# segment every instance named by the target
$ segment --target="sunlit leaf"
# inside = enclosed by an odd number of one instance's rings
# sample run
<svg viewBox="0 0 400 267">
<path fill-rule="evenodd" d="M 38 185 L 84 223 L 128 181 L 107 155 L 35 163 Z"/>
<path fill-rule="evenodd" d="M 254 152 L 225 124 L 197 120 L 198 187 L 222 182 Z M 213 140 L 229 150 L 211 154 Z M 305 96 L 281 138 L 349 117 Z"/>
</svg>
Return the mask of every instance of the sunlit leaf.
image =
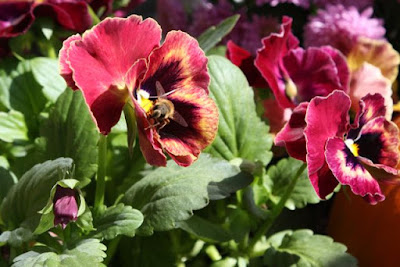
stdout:
<svg viewBox="0 0 400 267">
<path fill-rule="evenodd" d="M 37 57 L 31 60 L 32 71 L 33 75 L 36 80 L 43 88 L 43 92 L 46 97 L 53 102 L 55 102 L 61 93 L 65 90 L 67 86 L 65 80 L 60 76 L 59 71 L 59 64 L 57 59 L 46 58 L 42 57 Z"/>
<path fill-rule="evenodd" d="M 13 267 L 23 267 L 50 266 L 54 267 L 85 266 L 102 266 L 101 263 L 106 256 L 105 252 L 106 248 L 99 240 L 95 239 L 87 239 L 79 242 L 79 243 L 72 247 L 64 250 L 61 254 L 57 254 L 53 252 L 47 252 L 41 253 L 34 251 L 30 251 L 18 256 L 14 260 Z"/>
<path fill-rule="evenodd" d="M 269 193 L 269 199 L 276 204 L 277 204 L 285 193 L 292 179 L 294 179 L 297 172 L 304 163 L 300 161 L 292 158 L 282 159 L 277 165 L 271 166 L 268 170 L 267 174 L 264 178 L 264 185 Z M 311 184 L 307 174 L 306 169 L 299 178 L 290 196 L 285 205 L 289 209 L 293 210 L 297 208 L 302 208 L 309 204 L 314 204 L 319 202 L 320 200 Z"/>
<path fill-rule="evenodd" d="M 62 157 L 69 157 L 74 160 L 75 168 L 75 179 L 81 181 L 81 187 L 89 183 L 97 168 L 97 153 L 98 155 L 97 145 L 99 134 L 90 114 L 80 91 L 74 91 L 67 89 L 58 99 L 54 108 L 51 112 L 48 120 L 41 129 L 42 135 L 47 139 L 46 150 L 46 158 L 51 159 Z"/>
<path fill-rule="evenodd" d="M 211 78 L 210 91 L 210 95 L 215 101 L 219 110 L 219 123 L 218 134 L 212 145 L 208 148 L 208 152 L 215 156 L 230 160 L 238 157 L 254 161 L 260 161 L 267 165 L 273 155 L 270 151 L 272 144 L 272 137 L 269 133 L 269 127 L 265 125 L 257 115 L 254 99 L 254 93 L 252 89 L 249 85 L 246 78 L 239 68 L 234 65 L 227 59 L 219 56 L 210 56 L 208 65 Z"/>
<path fill-rule="evenodd" d="M 131 187 L 126 193 L 123 202 L 132 206 L 142 212 L 144 216 L 144 222 L 137 232 L 144 235 L 149 235 L 156 231 L 163 231 L 172 229 L 176 227 L 176 222 L 183 221 L 189 218 L 193 215 L 193 210 L 197 210 L 206 206 L 210 199 L 220 199 L 251 183 L 252 179 L 248 174 L 241 173 L 238 167 L 234 166 L 223 160 L 213 158 L 203 154 L 195 163 L 188 167 L 182 168 L 172 161 L 168 161 L 166 168 L 159 168 L 147 175 Z"/>
<path fill-rule="evenodd" d="M 114 238 L 119 235 L 125 235 L 131 237 L 135 236 L 135 230 L 142 224 L 143 220 L 143 216 L 140 211 L 136 210 L 129 206 L 125 206 L 121 203 L 116 206 L 110 207 L 105 210 L 102 214 L 94 218 L 94 225 L 96 229 L 94 236 L 98 238 L 103 238 L 109 240 Z"/>
<path fill-rule="evenodd" d="M 230 33 L 236 24 L 240 17 L 240 15 L 234 15 L 230 17 L 222 21 L 222 22 L 215 26 L 213 26 L 208 29 L 198 37 L 198 41 L 200 46 L 204 52 L 206 52 L 212 48 L 222 40 L 226 35 Z"/>
<path fill-rule="evenodd" d="M 314 267 L 339 267 L 344 266 L 348 267 L 357 266 L 357 260 L 346 252 L 347 248 L 341 244 L 333 241 L 333 239 L 327 236 L 313 234 L 311 230 L 304 229 L 293 231 L 289 230 L 277 233 L 269 238 L 271 248 L 267 250 L 264 256 L 264 263 L 270 266 L 281 267 L 285 266 Z"/>
<path fill-rule="evenodd" d="M 17 111 L 10 110 L 8 113 L 4 112 L 0 112 L 0 140 L 7 142 L 11 142 L 20 140 L 24 140 L 24 141 L 28 140 L 28 131 L 25 122 L 23 114 Z"/>
</svg>

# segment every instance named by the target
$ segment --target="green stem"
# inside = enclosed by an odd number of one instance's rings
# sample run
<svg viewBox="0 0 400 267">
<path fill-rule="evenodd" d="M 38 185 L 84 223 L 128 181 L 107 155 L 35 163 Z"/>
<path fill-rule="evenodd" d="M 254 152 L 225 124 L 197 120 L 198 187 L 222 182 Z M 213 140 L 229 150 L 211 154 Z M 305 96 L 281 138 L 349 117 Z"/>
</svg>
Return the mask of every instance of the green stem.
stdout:
<svg viewBox="0 0 400 267">
<path fill-rule="evenodd" d="M 107 136 L 100 134 L 100 136 L 98 146 L 98 169 L 97 176 L 96 189 L 94 207 L 95 211 L 98 211 L 103 208 L 104 204 L 105 182 L 106 171 L 107 151 Z"/>
<path fill-rule="evenodd" d="M 48 55 L 48 57 L 53 59 L 57 59 L 57 53 L 53 45 L 49 42 L 49 46 L 47 51 L 48 53 L 47 57 Z"/>
<path fill-rule="evenodd" d="M 289 185 L 285 193 L 282 197 L 279 202 L 272 210 L 267 219 L 261 226 L 257 231 L 252 239 L 249 243 L 247 250 L 249 254 L 252 252 L 255 245 L 261 238 L 263 236 L 264 236 L 273 224 L 282 211 L 294 188 L 299 178 L 304 171 L 306 167 L 306 164 L 303 164 L 299 169 L 296 174 L 296 175 L 292 180 Z"/>
<path fill-rule="evenodd" d="M 118 236 L 112 240 L 107 247 L 107 256 L 103 263 L 106 265 L 104 266 L 108 266 L 112 258 L 115 254 L 117 250 L 119 243 L 121 239 L 121 236 Z"/>
<path fill-rule="evenodd" d="M 93 22 L 93 24 L 92 22 L 93 26 L 98 24 L 101 21 L 97 15 L 94 11 L 90 6 L 86 7 L 88 8 L 88 10 Z"/>
</svg>

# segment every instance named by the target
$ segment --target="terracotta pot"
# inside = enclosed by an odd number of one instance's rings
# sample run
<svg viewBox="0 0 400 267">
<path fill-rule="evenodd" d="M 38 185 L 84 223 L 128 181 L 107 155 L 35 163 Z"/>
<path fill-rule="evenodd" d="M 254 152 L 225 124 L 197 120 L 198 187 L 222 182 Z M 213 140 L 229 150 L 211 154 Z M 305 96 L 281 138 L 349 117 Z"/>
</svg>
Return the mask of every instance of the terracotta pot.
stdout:
<svg viewBox="0 0 400 267">
<path fill-rule="evenodd" d="M 369 266 L 378 267 L 383 267 L 400 266 L 400 185 L 382 185 L 381 187 L 386 197 L 384 201 L 374 206 L 370 205 L 360 197 L 352 194 L 349 188 L 346 188 L 346 195 L 342 190 L 336 197 L 331 212 L 328 228 L 328 234 L 333 237 L 335 241 L 345 244 L 348 248 L 349 253 L 357 258 L 361 267 Z"/>
</svg>

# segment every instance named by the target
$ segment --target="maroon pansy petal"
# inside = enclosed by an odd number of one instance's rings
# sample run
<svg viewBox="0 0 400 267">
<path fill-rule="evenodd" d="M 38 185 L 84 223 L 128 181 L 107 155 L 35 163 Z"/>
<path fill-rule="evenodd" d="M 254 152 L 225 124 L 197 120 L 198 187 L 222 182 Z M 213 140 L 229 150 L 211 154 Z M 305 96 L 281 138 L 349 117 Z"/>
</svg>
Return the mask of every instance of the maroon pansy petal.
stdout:
<svg viewBox="0 0 400 267">
<path fill-rule="evenodd" d="M 255 58 L 250 52 L 235 44 L 233 41 L 229 40 L 227 44 L 227 48 L 226 57 L 234 64 L 240 68 L 245 75 L 249 83 L 252 87 L 261 88 L 267 88 L 268 86 L 265 80 L 261 75 L 261 74 L 255 66 L 254 63 Z"/>
<path fill-rule="evenodd" d="M 277 134 L 278 132 L 282 130 L 282 129 L 289 120 L 293 112 L 292 109 L 287 108 L 285 109 L 281 108 L 278 103 L 274 98 L 270 98 L 262 100 L 262 103 L 264 108 L 264 112 L 263 117 L 267 119 L 268 119 L 269 124 L 270 128 L 270 132 L 273 134 Z"/>
<path fill-rule="evenodd" d="M 374 164 L 369 160 L 365 158 L 361 157 L 359 157 L 359 161 L 362 163 L 364 167 L 377 181 L 388 184 L 399 184 L 400 182 L 400 175 L 399 170 L 384 165 L 378 164 Z"/>
<path fill-rule="evenodd" d="M 262 40 L 263 46 L 257 53 L 257 56 L 255 61 L 255 65 L 262 75 L 266 80 L 274 94 L 279 104 L 284 108 L 292 108 L 295 106 L 286 95 L 286 89 L 287 75 L 286 70 L 282 69 L 282 58 L 292 49 L 298 47 L 299 42 L 293 35 L 291 32 L 292 19 L 288 17 L 283 17 L 283 20 L 280 33 L 273 33 Z"/>
<path fill-rule="evenodd" d="M 391 84 L 390 80 L 389 80 L 383 76 L 379 68 L 365 62 L 361 67 L 352 73 L 350 91 L 350 96 L 352 100 L 352 110 L 358 113 L 360 106 L 359 101 L 368 94 L 380 94 L 384 99 L 384 104 L 386 107 L 386 112 L 384 115 L 389 121 L 392 115 L 393 109 L 392 91 Z"/>
<path fill-rule="evenodd" d="M 362 98 L 359 102 L 359 107 L 355 117 L 354 122 L 351 129 L 348 134 L 348 138 L 354 139 L 358 138 L 359 133 L 362 127 L 369 121 L 375 118 L 380 117 L 385 117 L 386 113 L 385 99 L 379 94 L 368 94 Z M 352 105 L 353 107 L 353 102 Z"/>
<path fill-rule="evenodd" d="M 136 92 L 135 106 L 141 109 L 138 120 L 143 123 L 137 127 L 144 127 L 143 137 L 147 137 L 146 147 L 142 146 L 142 151 L 146 149 L 150 150 L 149 154 L 161 153 L 160 148 L 171 156 L 180 166 L 188 166 L 196 160 L 200 152 L 215 138 L 218 122 L 218 115 L 217 108 L 212 100 L 208 95 L 209 76 L 207 72 L 207 59 L 204 53 L 200 48 L 197 41 L 185 33 L 178 31 L 173 31 L 167 34 L 165 41 L 161 47 L 153 51 L 148 60 L 148 69 L 143 80 L 140 85 L 140 91 Z M 160 126 L 153 122 L 151 116 L 152 108 L 148 105 L 153 105 L 160 100 L 156 98 L 165 99 L 174 105 L 174 113 L 164 125 Z M 158 95 L 156 87 L 157 82 L 162 87 L 164 95 Z M 148 94 L 151 99 L 142 99 L 141 94 Z M 153 146 L 152 150 L 148 144 Z"/>
<path fill-rule="evenodd" d="M 0 38 L 8 38 L 16 36 L 25 33 L 32 23 L 33 23 L 34 17 L 31 11 L 34 2 L 28 2 L 22 1 L 18 2 L 14 1 L 2 1 L 0 4 Z"/>
<path fill-rule="evenodd" d="M 166 158 L 159 142 L 159 134 L 150 127 L 151 126 L 147 116 L 146 111 L 142 107 L 138 101 L 136 94 L 138 86 L 140 82 L 143 78 L 147 69 L 147 59 L 140 59 L 130 68 L 125 77 L 126 84 L 128 88 L 134 94 L 131 94 L 132 103 L 134 104 L 135 113 L 139 139 L 140 148 L 147 162 L 152 165 L 157 166 L 166 166 Z"/>
<path fill-rule="evenodd" d="M 319 48 L 329 54 L 329 55 L 335 63 L 342 90 L 346 92 L 347 93 L 349 92 L 350 80 L 350 72 L 345 56 L 338 50 L 330 46 L 323 46 Z"/>
<path fill-rule="evenodd" d="M 182 125 L 178 122 L 173 120 L 167 125 L 159 131 L 160 137 L 159 141 L 166 152 L 181 166 L 188 166 L 197 159 L 201 151 L 213 141 L 216 135 L 218 124 L 218 110 L 215 104 L 205 91 L 200 88 L 190 88 L 183 90 L 179 90 L 168 96 L 168 98 L 174 105 L 176 112 L 178 112 L 186 122 L 187 126 Z"/>
<path fill-rule="evenodd" d="M 320 169 L 316 172 L 311 174 L 309 174 L 309 178 L 312 185 L 315 191 L 319 198 L 324 199 L 330 194 L 331 194 L 339 183 L 335 176 L 334 176 L 327 163 L 325 161 L 324 163 Z"/>
<path fill-rule="evenodd" d="M 308 102 L 303 102 L 293 110 L 293 112 L 289 120 L 282 129 L 276 136 L 274 141 L 276 145 L 281 146 L 285 146 L 289 155 L 294 158 L 301 160 L 305 162 L 306 160 L 306 144 L 304 134 L 304 130 L 306 126 L 305 118 Z"/>
<path fill-rule="evenodd" d="M 380 201 L 384 200 L 384 196 L 382 193 L 378 183 L 353 154 L 341 138 L 334 137 L 327 140 L 326 151 L 326 160 L 332 172 L 340 183 L 345 185 L 349 185 L 353 193 L 365 197 L 371 204 L 375 204 Z"/>
<path fill-rule="evenodd" d="M 199 46 L 197 40 L 185 33 L 180 31 L 172 31 L 167 34 L 164 42 L 160 48 L 154 50 L 150 56 L 148 66 L 148 70 L 141 85 L 141 89 L 145 90 L 152 96 L 157 96 L 155 83 L 159 81 L 165 91 L 167 93 L 173 90 L 185 90 L 191 88 L 201 89 L 208 93 L 208 87 L 210 79 L 207 70 L 207 58 Z"/>
<path fill-rule="evenodd" d="M 81 41 L 77 43 L 75 49 L 69 49 L 69 53 L 70 65 L 74 72 L 74 78 L 76 83 L 86 83 L 84 77 L 89 76 L 94 76 L 92 80 L 101 80 L 103 76 L 93 75 L 93 71 L 97 72 L 97 69 L 106 75 L 105 79 L 108 80 L 109 76 L 113 80 L 112 84 L 124 86 L 123 78 L 126 73 L 137 60 L 141 58 L 147 58 L 153 49 L 158 46 L 161 38 L 161 29 L 155 20 L 151 19 L 142 20 L 140 16 L 133 15 L 127 18 L 108 18 L 104 20 L 91 30 L 84 33 Z M 90 65 L 93 61 L 94 66 Z"/>
<path fill-rule="evenodd" d="M 71 36 L 63 42 L 63 46 L 59 53 L 59 57 L 60 59 L 59 64 L 60 74 L 66 81 L 68 86 L 74 90 L 80 89 L 76 86 L 72 76 L 72 71 L 69 64 L 68 51 L 70 47 L 72 42 L 79 40 L 81 40 L 80 34 L 76 34 Z"/>
<path fill-rule="evenodd" d="M 385 104 L 385 99 L 381 94 L 377 93 L 375 94 L 368 94 L 362 98 L 361 98 L 360 102 L 360 106 L 362 110 L 362 115 L 359 121 L 359 123 L 360 127 L 367 123 L 369 121 L 375 118 L 380 117 L 385 117 L 387 108 Z"/>
<path fill-rule="evenodd" d="M 155 129 L 150 127 L 150 124 L 147 118 L 146 112 L 142 108 L 139 104 L 136 99 L 132 98 L 134 104 L 136 117 L 139 140 L 140 148 L 146 161 L 151 165 L 158 166 L 166 166 L 166 157 L 163 152 L 161 145 L 158 140 L 159 140 L 159 136 Z"/>
<path fill-rule="evenodd" d="M 39 4 L 34 8 L 34 13 L 36 17 L 41 16 L 50 16 L 54 18 L 58 23 L 66 29 L 71 30 L 78 32 L 82 32 L 89 28 L 92 24 L 92 19 L 89 13 L 88 4 L 86 1 L 78 0 L 61 1 L 53 0 L 49 0 Z"/>
<path fill-rule="evenodd" d="M 358 153 L 360 156 L 370 160 L 374 164 L 379 164 L 390 167 L 395 168 L 399 161 L 399 131 L 396 125 L 392 122 L 388 121 L 383 117 L 378 117 L 365 124 L 362 128 L 358 139 L 353 142 L 358 145 Z"/>
<path fill-rule="evenodd" d="M 336 90 L 327 97 L 316 97 L 311 100 L 308 106 L 305 118 L 306 124 L 307 124 L 304 131 L 307 143 L 307 157 L 308 169 L 310 174 L 314 173 L 321 168 L 325 161 L 324 153 L 326 141 L 331 137 L 343 137 L 344 133 L 347 131 L 349 119 L 348 112 L 351 104 L 350 99 L 344 92 Z"/>
<path fill-rule="evenodd" d="M 348 113 L 351 103 L 350 98 L 342 91 L 336 90 L 327 97 L 316 97 L 311 100 L 308 106 L 305 119 L 307 125 L 305 128 L 304 133 L 306 141 L 306 146 L 307 156 L 306 156 L 308 171 L 310 179 L 313 177 L 312 183 L 317 194 L 321 189 L 316 187 L 324 184 L 326 177 L 318 175 L 319 171 L 325 164 L 325 156 L 324 154 L 326 142 L 330 137 L 343 137 L 348 128 L 349 118 Z M 329 184 L 327 188 L 331 188 Z"/>
<path fill-rule="evenodd" d="M 288 55 L 283 58 L 283 64 L 289 76 L 297 87 L 297 94 L 293 95 L 291 100 L 296 104 L 306 101 L 310 101 L 314 96 L 326 96 L 336 89 L 341 90 L 345 90 L 339 79 L 337 67 L 330 55 L 321 49 L 312 47 L 305 50 L 301 48 L 294 49 L 289 52 Z"/>
<path fill-rule="evenodd" d="M 70 43 L 66 59 L 60 58 L 61 62 L 69 62 L 69 66 L 72 71 L 72 76 L 76 86 L 82 90 L 86 102 L 90 109 L 99 129 L 103 134 L 107 134 L 110 130 L 112 126 L 118 122 L 123 107 L 129 95 L 125 79 L 127 73 L 135 62 L 142 58 L 146 58 L 150 53 L 158 44 L 161 37 L 161 30 L 158 24 L 152 19 L 147 19 L 143 21 L 141 17 L 137 16 L 131 16 L 127 19 L 117 18 L 107 18 L 91 30 L 84 33 L 81 40 L 74 41 Z"/>
</svg>

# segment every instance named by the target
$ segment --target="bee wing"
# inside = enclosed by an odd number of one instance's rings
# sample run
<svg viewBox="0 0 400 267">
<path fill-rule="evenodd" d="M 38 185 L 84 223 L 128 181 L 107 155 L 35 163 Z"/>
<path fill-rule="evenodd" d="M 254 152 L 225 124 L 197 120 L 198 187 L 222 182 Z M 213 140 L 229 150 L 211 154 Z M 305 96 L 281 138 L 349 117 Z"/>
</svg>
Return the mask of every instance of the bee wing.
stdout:
<svg viewBox="0 0 400 267">
<path fill-rule="evenodd" d="M 157 96 L 160 97 L 165 95 L 165 91 L 163 87 L 159 81 L 156 81 L 155 85 L 156 85 Z"/>
<path fill-rule="evenodd" d="M 179 124 L 184 127 L 188 127 L 188 124 L 184 118 L 175 110 L 173 115 L 172 118 L 173 120 Z"/>
<path fill-rule="evenodd" d="M 172 90 L 167 93 L 166 94 L 165 90 L 159 81 L 156 81 L 155 85 L 156 85 L 157 96 L 151 96 L 147 97 L 150 99 L 161 98 L 167 98 L 165 97 L 173 93 L 179 89 L 176 89 Z"/>
</svg>

